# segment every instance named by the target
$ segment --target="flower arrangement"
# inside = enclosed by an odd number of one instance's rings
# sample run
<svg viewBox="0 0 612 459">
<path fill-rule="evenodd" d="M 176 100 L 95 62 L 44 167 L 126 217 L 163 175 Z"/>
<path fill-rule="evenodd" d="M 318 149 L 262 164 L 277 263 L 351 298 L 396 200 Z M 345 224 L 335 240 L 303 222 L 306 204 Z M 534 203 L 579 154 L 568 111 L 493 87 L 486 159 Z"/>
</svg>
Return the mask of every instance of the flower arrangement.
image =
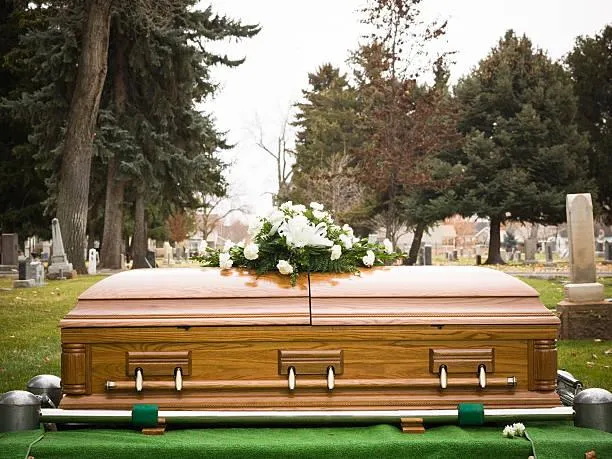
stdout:
<svg viewBox="0 0 612 459">
<path fill-rule="evenodd" d="M 346 224 L 342 226 L 337 225 L 321 203 L 312 202 L 309 207 L 289 201 L 275 208 L 266 217 L 256 217 L 249 227 L 249 234 L 253 241 L 248 244 L 227 242 L 222 250 L 207 248 L 205 253 L 196 259 L 206 266 L 218 266 L 222 269 L 229 269 L 236 266 L 253 269 L 259 274 L 276 271 L 289 276 L 292 286 L 296 284 L 298 274 L 308 272 L 358 272 L 359 267 L 369 267 L 383 265 L 399 258 L 402 254 L 394 252 L 391 242 L 386 240 L 381 244 L 368 242 L 367 238 L 360 239 L 355 236 L 351 227 Z"/>
<path fill-rule="evenodd" d="M 511 426 L 510 425 L 506 425 L 502 433 L 503 437 L 509 438 L 513 438 L 517 437 L 526 436 L 526 429 L 523 423 L 516 423 Z"/>
</svg>

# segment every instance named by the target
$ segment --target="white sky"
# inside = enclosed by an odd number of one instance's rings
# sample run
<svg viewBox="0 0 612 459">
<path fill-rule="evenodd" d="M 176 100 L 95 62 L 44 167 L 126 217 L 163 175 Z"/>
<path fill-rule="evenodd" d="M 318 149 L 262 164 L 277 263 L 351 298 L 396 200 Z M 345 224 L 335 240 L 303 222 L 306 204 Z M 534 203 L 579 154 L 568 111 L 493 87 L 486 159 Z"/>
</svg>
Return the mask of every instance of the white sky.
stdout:
<svg viewBox="0 0 612 459">
<path fill-rule="evenodd" d="M 263 29 L 256 37 L 222 47 L 232 57 L 246 57 L 246 62 L 235 69 L 215 69 L 212 77 L 222 85 L 216 98 L 204 106 L 206 110 L 212 112 L 220 129 L 228 132 L 228 140 L 237 146 L 223 157 L 234 164 L 227 176 L 235 199 L 250 206 L 253 212 L 262 213 L 271 208 L 271 193 L 277 190 L 274 160 L 255 144 L 257 133 L 262 130 L 266 144 L 274 148 L 285 118 L 292 105 L 301 98 L 301 90 L 307 88 L 307 74 L 328 61 L 347 72 L 346 61 L 350 51 L 356 49 L 363 30 L 357 11 L 363 0 L 215 0 L 212 5 L 215 12 L 249 23 L 259 23 Z M 535 45 L 546 50 L 553 59 L 559 59 L 571 50 L 577 35 L 593 35 L 612 22 L 612 0 L 599 0 L 423 0 L 423 10 L 428 17 L 449 18 L 447 38 L 450 50 L 457 51 L 450 78 L 454 81 L 474 68 L 509 28 L 528 36 Z M 210 2 L 201 2 L 203 8 Z"/>
</svg>

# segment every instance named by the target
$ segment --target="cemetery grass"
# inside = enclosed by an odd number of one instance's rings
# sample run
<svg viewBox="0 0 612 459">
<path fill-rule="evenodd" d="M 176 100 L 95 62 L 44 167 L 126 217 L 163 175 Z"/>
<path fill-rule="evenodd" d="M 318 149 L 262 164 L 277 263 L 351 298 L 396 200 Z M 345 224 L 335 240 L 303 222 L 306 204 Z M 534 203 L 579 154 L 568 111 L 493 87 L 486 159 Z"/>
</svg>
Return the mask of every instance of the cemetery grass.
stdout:
<svg viewBox="0 0 612 459">
<path fill-rule="evenodd" d="M 106 276 L 81 276 L 73 280 L 49 281 L 45 287 L 26 289 L 0 290 L 0 393 L 15 389 L 24 389 L 28 380 L 38 374 L 60 374 L 60 335 L 58 325 L 59 321 L 76 303 L 78 295 L 87 288 Z M 602 387 L 612 390 L 612 341 L 559 341 L 559 367 L 568 370 L 581 380 L 588 387 Z M 552 309 L 563 296 L 563 285 L 560 280 L 522 279 L 540 291 L 543 302 Z M 612 297 L 612 279 L 602 279 L 606 290 L 606 297 Z M 9 289 L 12 284 L 12 279 L 0 277 L 0 289 Z"/>
</svg>

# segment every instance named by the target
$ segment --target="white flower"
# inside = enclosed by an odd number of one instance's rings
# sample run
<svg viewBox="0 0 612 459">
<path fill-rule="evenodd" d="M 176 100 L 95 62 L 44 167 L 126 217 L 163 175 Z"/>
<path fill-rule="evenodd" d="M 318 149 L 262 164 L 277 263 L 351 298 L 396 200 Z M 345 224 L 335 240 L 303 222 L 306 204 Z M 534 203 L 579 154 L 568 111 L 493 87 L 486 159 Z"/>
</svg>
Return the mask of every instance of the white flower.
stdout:
<svg viewBox="0 0 612 459">
<path fill-rule="evenodd" d="M 239 241 L 236 245 L 236 246 L 244 249 L 245 245 L 245 242 L 246 241 L 243 240 Z"/>
<path fill-rule="evenodd" d="M 321 220 L 322 220 L 329 216 L 328 212 L 317 210 L 313 210 L 313 215 L 316 219 Z"/>
<path fill-rule="evenodd" d="M 262 219 L 259 217 L 255 217 L 249 224 L 248 230 L 248 234 L 253 237 L 257 235 L 258 235 L 262 228 L 264 223 Z"/>
<path fill-rule="evenodd" d="M 226 240 L 224 245 L 223 252 L 228 252 L 235 244 L 230 240 Z"/>
<path fill-rule="evenodd" d="M 502 432 L 503 437 L 510 438 L 514 438 L 516 433 L 514 428 L 511 426 L 507 425 L 503 430 L 503 434 Z"/>
<path fill-rule="evenodd" d="M 282 223 L 283 223 L 285 219 L 285 215 L 283 211 L 276 209 L 267 217 L 270 222 L 272 226 L 271 231 L 270 229 L 269 235 L 271 235 L 275 233 L 279 228 Z"/>
<path fill-rule="evenodd" d="M 516 423 L 512 426 L 515 432 L 516 436 L 524 436 L 526 430 L 524 424 L 520 423 Z"/>
<path fill-rule="evenodd" d="M 299 248 L 307 246 L 326 247 L 331 247 L 334 243 L 326 238 L 327 232 L 327 227 L 325 223 L 320 223 L 316 226 L 310 223 L 307 217 L 300 215 L 291 218 L 285 222 L 279 227 L 278 232 L 281 236 L 285 237 L 287 245 L 294 248 Z"/>
<path fill-rule="evenodd" d="M 293 267 L 288 261 L 284 260 L 279 260 L 277 267 L 280 273 L 284 275 L 288 275 L 292 273 L 293 273 L 294 269 Z"/>
<path fill-rule="evenodd" d="M 219 254 L 219 265 L 221 269 L 227 269 L 231 268 L 233 264 L 233 260 L 231 258 L 230 254 L 226 252 L 224 252 Z"/>
<path fill-rule="evenodd" d="M 291 208 L 292 211 L 296 213 L 300 213 L 300 214 L 306 211 L 306 207 L 303 205 L 299 204 L 297 205 L 293 205 Z"/>
<path fill-rule="evenodd" d="M 362 257 L 363 264 L 368 267 L 370 267 L 374 264 L 375 260 L 375 256 L 373 251 L 372 250 L 368 250 L 366 256 Z"/>
<path fill-rule="evenodd" d="M 331 254 L 330 259 L 332 260 L 336 260 L 340 258 L 342 251 L 341 246 L 336 244 L 332 246 L 331 250 Z"/>
<path fill-rule="evenodd" d="M 280 209 L 284 211 L 288 211 L 292 209 L 293 206 L 292 201 L 288 201 L 280 205 Z"/>
<path fill-rule="evenodd" d="M 342 228 L 342 229 L 345 233 L 351 237 L 355 236 L 354 235 L 352 227 L 347 224 L 344 224 Z"/>
<path fill-rule="evenodd" d="M 384 247 L 387 254 L 391 254 L 393 251 L 393 246 L 390 240 L 388 239 L 384 239 L 383 242 Z"/>
<path fill-rule="evenodd" d="M 247 245 L 244 249 L 244 255 L 246 259 L 250 260 L 254 260 L 258 258 L 259 247 L 256 243 L 252 243 Z"/>
<path fill-rule="evenodd" d="M 321 211 L 324 209 L 324 205 L 317 202 L 312 202 L 311 201 L 310 206 L 313 210 Z"/>
<path fill-rule="evenodd" d="M 353 245 L 353 241 L 351 237 L 345 234 L 340 234 L 339 238 L 342 243 L 346 249 L 351 249 Z"/>
</svg>

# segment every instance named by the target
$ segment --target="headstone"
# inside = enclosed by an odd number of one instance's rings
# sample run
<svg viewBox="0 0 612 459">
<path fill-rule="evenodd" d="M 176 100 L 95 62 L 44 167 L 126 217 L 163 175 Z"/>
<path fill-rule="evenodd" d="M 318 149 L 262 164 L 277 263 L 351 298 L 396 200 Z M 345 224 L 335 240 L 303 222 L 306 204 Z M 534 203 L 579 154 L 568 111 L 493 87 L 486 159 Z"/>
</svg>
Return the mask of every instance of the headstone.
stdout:
<svg viewBox="0 0 612 459">
<path fill-rule="evenodd" d="M 421 265 L 420 266 L 424 265 L 424 249 L 420 247 L 417 260 L 417 265 Z"/>
<path fill-rule="evenodd" d="M 612 339 L 612 303 L 604 301 L 604 295 L 603 285 L 596 282 L 595 247 L 591 194 L 568 194 L 566 203 L 571 282 L 565 285 L 565 299 L 557 305 L 557 311 L 561 320 L 560 338 L 565 339 L 588 339 L 593 338 Z"/>
<path fill-rule="evenodd" d="M 548 241 L 545 246 L 546 262 L 547 265 L 552 265 L 553 263 L 553 250 L 554 242 Z"/>
<path fill-rule="evenodd" d="M 33 276 L 34 284 L 37 287 L 44 286 L 45 284 L 44 279 L 45 281 L 45 271 L 44 266 L 41 261 L 36 260 L 30 263 L 30 268 Z"/>
<path fill-rule="evenodd" d="M 27 267 L 30 262 L 29 258 L 30 257 L 19 260 L 18 265 L 18 280 L 25 280 L 31 278 L 27 276 Z"/>
<path fill-rule="evenodd" d="M 518 251 L 515 253 L 516 259 L 516 261 L 520 262 L 521 260 L 521 253 L 522 252 Z"/>
<path fill-rule="evenodd" d="M 97 271 L 97 260 L 98 254 L 97 249 L 93 248 L 89 250 L 88 265 L 88 274 L 93 275 L 95 275 Z"/>
<path fill-rule="evenodd" d="M 536 260 L 535 255 L 536 257 L 537 245 L 537 240 L 532 238 L 527 238 L 525 241 L 525 262 L 528 263 L 534 263 Z"/>
<path fill-rule="evenodd" d="M 5 233 L 1 235 L 1 240 L 0 265 L 9 266 L 18 266 L 18 255 L 19 251 L 18 234 L 14 233 Z"/>
<path fill-rule="evenodd" d="M 424 246 L 424 264 L 427 265 L 432 265 L 432 247 L 429 243 Z"/>
<path fill-rule="evenodd" d="M 605 241 L 604 246 L 604 263 L 607 264 L 612 264 L 612 242 L 608 241 Z"/>
<path fill-rule="evenodd" d="M 73 266 L 68 260 L 65 253 L 63 243 L 59 220 L 55 217 L 52 221 L 52 254 L 50 258 L 50 263 L 48 269 L 48 277 L 51 279 L 59 279 L 72 276 Z"/>
<path fill-rule="evenodd" d="M 173 250 L 169 242 L 165 241 L 163 246 L 164 250 L 164 258 L 165 262 L 169 265 L 174 263 Z"/>
<path fill-rule="evenodd" d="M 147 253 L 145 259 L 147 263 L 150 268 L 155 268 L 156 266 L 156 252 L 153 250 L 147 250 Z"/>
<path fill-rule="evenodd" d="M 456 249 L 454 249 L 452 253 L 453 262 L 454 261 L 458 261 L 458 250 Z"/>
<path fill-rule="evenodd" d="M 476 265 L 478 266 L 482 264 L 482 257 L 479 253 L 477 256 L 476 254 Z"/>
</svg>

